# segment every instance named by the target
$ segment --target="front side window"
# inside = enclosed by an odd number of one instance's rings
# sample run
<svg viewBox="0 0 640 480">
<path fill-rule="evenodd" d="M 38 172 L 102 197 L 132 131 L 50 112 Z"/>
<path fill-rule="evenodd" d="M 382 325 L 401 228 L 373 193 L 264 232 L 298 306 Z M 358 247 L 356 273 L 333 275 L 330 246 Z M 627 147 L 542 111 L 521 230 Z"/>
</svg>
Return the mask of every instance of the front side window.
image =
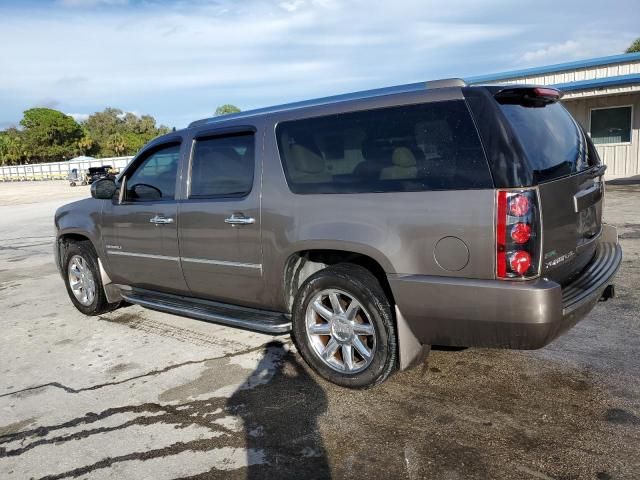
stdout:
<svg viewBox="0 0 640 480">
<path fill-rule="evenodd" d="M 591 137 L 594 144 L 627 143 L 631 142 L 631 130 L 632 106 L 594 109 L 591 112 Z"/>
<path fill-rule="evenodd" d="M 176 179 L 179 160 L 180 144 L 173 144 L 168 146 L 159 148 L 142 160 L 132 175 L 126 181 L 126 199 L 133 202 L 146 201 L 160 201 L 173 200 L 175 196 Z"/>
<path fill-rule="evenodd" d="M 276 129 L 279 150 L 289 187 L 295 193 L 338 193 L 411 191 L 483 188 L 492 188 L 492 180 L 477 132 L 464 101 L 445 101 L 347 113 L 280 123 Z"/>
<path fill-rule="evenodd" d="M 190 198 L 231 197 L 247 195 L 251 190 L 253 182 L 254 168 L 254 136 L 251 132 L 226 136 L 197 139 L 193 148 L 191 168 L 191 177 Z"/>
</svg>

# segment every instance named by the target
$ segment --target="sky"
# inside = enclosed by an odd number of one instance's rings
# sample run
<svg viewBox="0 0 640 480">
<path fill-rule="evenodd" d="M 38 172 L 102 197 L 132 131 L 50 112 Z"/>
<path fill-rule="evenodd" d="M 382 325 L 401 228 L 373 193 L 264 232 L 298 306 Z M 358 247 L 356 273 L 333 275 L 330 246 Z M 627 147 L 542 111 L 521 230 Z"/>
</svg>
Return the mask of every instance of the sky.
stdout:
<svg viewBox="0 0 640 480">
<path fill-rule="evenodd" d="M 340 93 L 440 78 L 469 76 L 620 53 L 640 34 L 638 0 L 568 0 L 542 1 L 510 0 L 209 0 L 49 0 L 0 0 L 0 129 L 19 123 L 23 111 L 36 105 L 58 109 L 80 120 L 109 106 L 140 114 L 151 114 L 163 125 L 180 128 L 197 119 L 211 116 L 218 105 L 232 102 L 243 110 Z"/>
</svg>

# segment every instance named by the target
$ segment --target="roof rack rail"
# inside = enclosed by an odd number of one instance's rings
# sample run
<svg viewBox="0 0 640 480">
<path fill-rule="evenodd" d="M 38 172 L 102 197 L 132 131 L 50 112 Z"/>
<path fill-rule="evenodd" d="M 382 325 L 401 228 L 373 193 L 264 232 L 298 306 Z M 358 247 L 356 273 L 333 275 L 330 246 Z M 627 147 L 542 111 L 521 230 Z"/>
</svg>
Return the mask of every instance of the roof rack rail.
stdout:
<svg viewBox="0 0 640 480">
<path fill-rule="evenodd" d="M 447 79 L 435 80 L 431 81 L 427 81 L 425 84 L 426 88 L 435 89 L 435 88 L 458 87 L 464 87 L 468 85 L 463 79 L 459 78 L 449 78 Z"/>
<path fill-rule="evenodd" d="M 336 103 L 346 101 L 378 97 L 380 96 L 412 92 L 428 89 L 432 89 L 452 87 L 463 87 L 467 86 L 466 82 L 462 79 L 458 78 L 452 78 L 448 79 L 444 79 L 385 87 L 313 99 L 294 102 L 285 104 L 262 108 L 197 120 L 189 124 L 189 127 L 204 125 L 236 118 L 243 118 L 261 114 L 274 113 L 280 111 L 292 109 Z"/>
</svg>

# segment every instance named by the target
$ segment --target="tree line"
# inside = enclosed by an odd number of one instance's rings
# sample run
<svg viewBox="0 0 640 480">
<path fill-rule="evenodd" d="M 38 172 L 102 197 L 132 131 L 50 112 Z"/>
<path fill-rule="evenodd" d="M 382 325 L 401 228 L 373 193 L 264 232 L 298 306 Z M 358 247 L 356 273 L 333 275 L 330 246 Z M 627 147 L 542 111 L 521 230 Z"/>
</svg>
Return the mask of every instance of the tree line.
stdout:
<svg viewBox="0 0 640 480">
<path fill-rule="evenodd" d="M 147 115 L 140 116 L 114 108 L 107 108 L 88 117 L 86 121 L 78 122 L 70 116 L 51 108 L 33 108 L 25 111 L 19 123 L 20 128 L 12 127 L 0 132 L 0 165 L 10 165 L 28 163 L 41 163 L 67 160 L 79 155 L 102 157 L 133 155 L 146 143 L 157 136 L 169 132 L 169 128 L 163 125 L 157 126 L 154 117 Z"/>
<path fill-rule="evenodd" d="M 28 163 L 41 163 L 63 161 L 81 155 L 97 157 L 105 157 L 133 155 L 148 142 L 157 136 L 170 132 L 169 128 L 163 125 L 158 126 L 154 117 L 150 115 L 139 116 L 116 108 L 107 108 L 103 111 L 92 114 L 84 121 L 78 122 L 72 117 L 54 109 L 46 108 L 33 108 L 25 111 L 19 123 L 20 127 L 12 127 L 0 132 L 0 165 L 12 165 Z M 214 115 L 223 115 L 241 111 L 235 105 L 225 104 L 216 109 Z"/>
</svg>

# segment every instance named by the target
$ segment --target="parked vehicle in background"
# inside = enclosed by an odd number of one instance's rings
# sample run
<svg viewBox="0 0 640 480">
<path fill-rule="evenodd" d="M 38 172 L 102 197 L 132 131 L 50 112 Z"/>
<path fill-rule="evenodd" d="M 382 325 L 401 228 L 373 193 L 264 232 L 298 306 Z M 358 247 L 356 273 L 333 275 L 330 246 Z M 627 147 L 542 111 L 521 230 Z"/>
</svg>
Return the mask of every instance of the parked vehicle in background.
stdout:
<svg viewBox="0 0 640 480">
<path fill-rule="evenodd" d="M 530 349 L 543 347 L 586 315 L 598 301 L 613 296 L 612 280 L 622 256 L 615 229 L 601 222 L 605 171 L 588 136 L 559 103 L 560 92 L 549 88 L 525 86 L 467 86 L 460 80 L 444 80 L 322 99 L 202 120 L 150 142 L 116 179 L 102 179 L 92 184 L 92 198 L 61 207 L 55 215 L 57 262 L 74 305 L 85 314 L 96 315 L 117 308 L 122 300 L 158 310 L 264 332 L 291 333 L 302 356 L 322 377 L 346 387 L 367 387 L 383 381 L 397 368 L 406 368 L 420 358 L 426 344 Z"/>
<path fill-rule="evenodd" d="M 109 177 L 116 177 L 112 172 L 112 166 L 108 165 L 104 165 L 106 166 L 92 167 L 88 168 L 86 172 L 86 180 L 87 184 L 91 184 L 98 180 L 102 178 Z"/>
<path fill-rule="evenodd" d="M 67 179 L 70 183 L 70 187 L 75 187 L 77 184 L 86 185 L 86 176 L 83 174 L 79 173 L 78 168 L 73 168 L 75 169 L 71 169 L 67 177 Z"/>
</svg>

